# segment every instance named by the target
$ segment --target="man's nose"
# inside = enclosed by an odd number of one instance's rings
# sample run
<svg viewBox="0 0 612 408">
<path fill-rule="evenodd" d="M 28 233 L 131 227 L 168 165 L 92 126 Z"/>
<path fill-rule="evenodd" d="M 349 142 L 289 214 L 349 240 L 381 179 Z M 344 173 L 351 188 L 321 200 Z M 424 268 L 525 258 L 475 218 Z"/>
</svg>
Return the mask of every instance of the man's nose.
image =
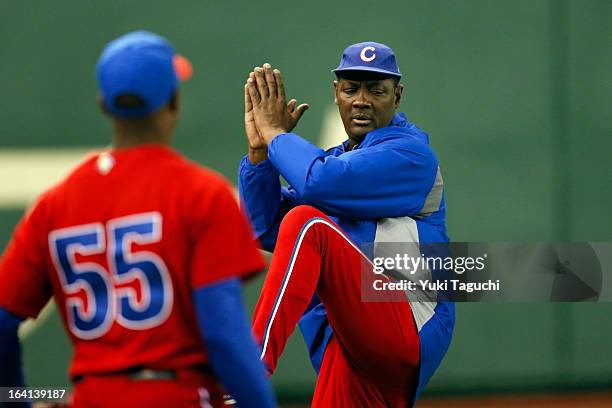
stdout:
<svg viewBox="0 0 612 408">
<path fill-rule="evenodd" d="M 355 99 L 353 101 L 353 107 L 358 108 L 367 108 L 371 106 L 371 104 L 369 100 L 367 90 L 361 88 L 357 91 Z"/>
</svg>

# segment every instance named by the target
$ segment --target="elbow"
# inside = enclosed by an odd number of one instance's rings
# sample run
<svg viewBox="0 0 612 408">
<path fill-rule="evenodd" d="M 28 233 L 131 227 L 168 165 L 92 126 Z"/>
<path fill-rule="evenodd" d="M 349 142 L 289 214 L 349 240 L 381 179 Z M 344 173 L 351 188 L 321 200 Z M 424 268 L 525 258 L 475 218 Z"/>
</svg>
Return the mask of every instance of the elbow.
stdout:
<svg viewBox="0 0 612 408">
<path fill-rule="evenodd" d="M 313 204 L 318 202 L 324 199 L 325 194 L 324 193 L 324 189 L 318 184 L 306 183 L 302 189 L 301 194 L 300 194 L 305 204 Z"/>
<path fill-rule="evenodd" d="M 305 186 L 302 190 L 301 195 L 303 199 L 306 204 L 309 204 L 313 202 L 317 192 L 314 188 L 309 186 Z"/>
<path fill-rule="evenodd" d="M 323 160 L 314 162 L 305 179 L 300 183 L 301 189 L 294 186 L 306 204 L 314 204 L 327 201 L 353 188 L 357 184 L 355 172 L 351 170 L 350 162 L 342 160 L 334 160 L 332 161 Z"/>
<path fill-rule="evenodd" d="M 260 244 L 260 248 L 265 251 L 272 252 L 274 251 L 279 229 L 280 225 L 280 221 L 276 222 L 270 227 L 263 232 L 258 234 L 257 238 Z"/>
</svg>

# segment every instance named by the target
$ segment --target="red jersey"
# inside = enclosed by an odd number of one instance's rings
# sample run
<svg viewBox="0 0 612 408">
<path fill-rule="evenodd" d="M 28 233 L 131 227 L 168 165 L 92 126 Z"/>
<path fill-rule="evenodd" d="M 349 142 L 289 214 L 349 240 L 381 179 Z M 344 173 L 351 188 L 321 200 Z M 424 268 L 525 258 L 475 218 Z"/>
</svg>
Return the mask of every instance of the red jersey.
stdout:
<svg viewBox="0 0 612 408">
<path fill-rule="evenodd" d="M 43 194 L 19 224 L 0 262 L 0 306 L 22 317 L 35 317 L 52 295 L 74 346 L 74 354 L 70 371 L 71 376 L 118 371 L 137 366 L 159 369 L 176 369 L 205 363 L 207 359 L 196 319 L 192 298 L 193 289 L 231 277 L 243 277 L 263 269 L 265 262 L 255 245 L 251 229 L 240 211 L 227 183 L 222 177 L 187 160 L 170 148 L 159 145 L 144 145 L 133 148 L 113 150 L 90 156 L 60 184 Z"/>
</svg>

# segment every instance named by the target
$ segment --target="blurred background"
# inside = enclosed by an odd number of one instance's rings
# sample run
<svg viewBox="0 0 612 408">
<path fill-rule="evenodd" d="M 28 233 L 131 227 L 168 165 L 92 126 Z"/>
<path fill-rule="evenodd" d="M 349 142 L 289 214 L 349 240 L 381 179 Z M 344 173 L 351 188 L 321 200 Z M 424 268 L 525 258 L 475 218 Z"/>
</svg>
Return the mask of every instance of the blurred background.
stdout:
<svg viewBox="0 0 612 408">
<path fill-rule="evenodd" d="M 363 0 L 291 2 L 187 1 L 0 1 L 0 249 L 4 248 L 18 219 L 37 194 L 60 177 L 88 150 L 109 145 L 110 125 L 97 109 L 94 65 L 105 42 L 134 29 L 149 29 L 165 36 L 194 64 L 195 76 L 181 88 L 182 115 L 174 145 L 189 158 L 218 170 L 235 184 L 238 164 L 246 148 L 243 132 L 243 84 L 250 69 L 267 61 L 282 70 L 289 96 L 312 105 L 295 131 L 319 145 L 343 139 L 333 104 L 331 69 L 336 66 L 343 49 L 351 43 L 372 40 L 389 44 L 397 54 L 405 88 L 401 110 L 428 133 L 444 172 L 449 233 L 453 241 L 610 241 L 612 200 L 610 159 L 612 151 L 612 2 L 607 0 L 419 1 L 400 0 L 377 2 Z M 612 303 L 458 304 L 456 329 L 451 349 L 418 406 L 509 406 L 524 395 L 535 395 L 535 405 L 522 402 L 520 406 L 554 406 L 573 400 L 558 393 L 581 392 L 573 406 L 612 406 L 606 392 L 612 392 Z M 47 318 L 24 332 L 26 376 L 30 386 L 69 384 L 66 371 L 71 349 L 55 311 L 51 309 Z M 273 381 L 283 403 L 308 404 L 315 380 L 301 337 L 294 334 Z M 246 298 L 252 311 L 262 280 L 250 284 Z"/>
</svg>

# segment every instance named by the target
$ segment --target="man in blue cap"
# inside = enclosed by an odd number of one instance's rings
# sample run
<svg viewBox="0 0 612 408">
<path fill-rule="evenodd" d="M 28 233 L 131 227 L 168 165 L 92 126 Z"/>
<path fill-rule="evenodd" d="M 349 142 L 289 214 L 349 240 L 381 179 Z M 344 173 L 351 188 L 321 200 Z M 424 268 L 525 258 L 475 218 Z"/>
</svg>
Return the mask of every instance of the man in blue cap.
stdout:
<svg viewBox="0 0 612 408">
<path fill-rule="evenodd" d="M 62 181 L 42 195 L 20 223 L 0 263 L 0 386 L 23 386 L 17 328 L 23 318 L 36 317 L 52 295 L 75 349 L 69 373 L 74 383 L 73 407 L 225 407 L 224 394 L 228 390 L 242 407 L 276 407 L 276 403 L 245 316 L 241 295 L 241 279 L 263 270 L 265 262 L 254 243 L 251 230 L 225 180 L 216 173 L 191 162 L 169 147 L 179 115 L 179 82 L 190 76 L 190 63 L 176 52 L 166 39 L 150 32 L 135 31 L 110 42 L 101 53 L 96 69 L 101 109 L 113 121 L 112 148 L 89 156 Z"/>
<path fill-rule="evenodd" d="M 248 142 L 248 153 L 240 164 L 239 183 L 241 197 L 256 233 L 265 248 L 274 254 L 254 316 L 254 331 L 261 344 L 261 358 L 272 373 L 288 338 L 298 321 L 318 378 L 312 407 L 405 407 L 413 404 L 439 365 L 449 346 L 454 324 L 454 305 L 449 302 L 409 302 L 410 293 L 386 290 L 379 296 L 369 297 L 388 277 L 374 273 L 371 248 L 386 242 L 446 243 L 445 208 L 442 178 L 438 162 L 428 142 L 428 135 L 396 111 L 401 102 L 403 87 L 399 82 L 401 75 L 393 51 L 383 43 L 365 42 L 346 47 L 336 70 L 335 99 L 348 139 L 340 145 L 325 151 L 291 132 L 308 106 L 292 100 L 287 104 L 281 72 L 266 64 L 251 71 L 245 87 L 245 129 Z M 280 187 L 280 174 L 290 183 L 288 187 Z"/>
</svg>

